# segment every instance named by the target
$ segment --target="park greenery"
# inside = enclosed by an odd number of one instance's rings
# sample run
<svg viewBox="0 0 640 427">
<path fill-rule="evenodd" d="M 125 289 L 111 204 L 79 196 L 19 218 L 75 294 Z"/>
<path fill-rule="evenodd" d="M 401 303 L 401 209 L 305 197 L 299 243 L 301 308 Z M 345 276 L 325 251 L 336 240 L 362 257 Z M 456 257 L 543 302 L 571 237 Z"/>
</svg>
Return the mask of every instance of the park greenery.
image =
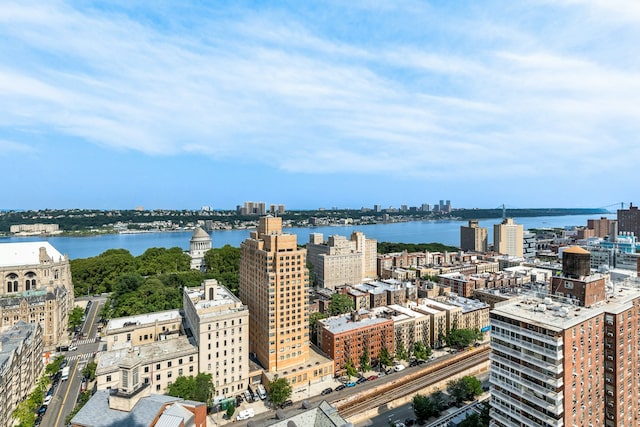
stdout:
<svg viewBox="0 0 640 427">
<path fill-rule="evenodd" d="M 438 417 L 446 407 L 444 395 L 441 391 L 437 391 L 430 395 L 432 396 L 427 396 L 420 394 L 415 395 L 413 399 L 413 409 L 419 424 L 422 424 L 432 417 Z"/>
<path fill-rule="evenodd" d="M 186 400 L 191 400 L 205 403 L 209 405 L 214 392 L 214 388 L 212 380 L 212 374 L 199 373 L 195 376 L 180 376 L 169 386 L 167 394 L 170 396 L 182 398 Z"/>
<path fill-rule="evenodd" d="M 277 406 L 281 405 L 292 396 L 292 388 L 287 379 L 283 377 L 279 377 L 268 383 L 269 397 L 272 403 Z"/>
<path fill-rule="evenodd" d="M 447 346 L 462 349 L 469 346 L 478 341 L 482 340 L 483 335 L 479 329 L 463 329 L 453 328 L 445 335 L 444 340 Z"/>
<path fill-rule="evenodd" d="M 447 383 L 447 390 L 450 396 L 459 404 L 465 401 L 473 400 L 477 396 L 482 395 L 482 382 L 473 376 L 465 376 L 456 380 L 452 380 Z"/>
<path fill-rule="evenodd" d="M 431 243 L 406 243 L 384 242 L 378 242 L 377 247 L 377 252 L 381 254 L 396 253 L 406 251 L 410 253 L 413 252 L 423 252 L 427 251 L 432 252 L 439 252 L 452 251 L 457 252 L 459 248 L 438 243 L 433 242 Z"/>
<path fill-rule="evenodd" d="M 238 270 L 240 249 L 228 245 L 222 248 L 213 248 L 205 254 L 206 273 L 190 269 L 190 257 L 179 248 L 150 248 L 136 258 L 129 251 L 122 249 L 110 249 L 98 256 L 70 261 L 76 296 L 108 292 L 112 294 L 100 313 L 103 318 L 119 317 L 179 308 L 182 306 L 182 288 L 198 286 L 207 278 L 214 278 L 237 295 L 238 291 Z"/>
</svg>

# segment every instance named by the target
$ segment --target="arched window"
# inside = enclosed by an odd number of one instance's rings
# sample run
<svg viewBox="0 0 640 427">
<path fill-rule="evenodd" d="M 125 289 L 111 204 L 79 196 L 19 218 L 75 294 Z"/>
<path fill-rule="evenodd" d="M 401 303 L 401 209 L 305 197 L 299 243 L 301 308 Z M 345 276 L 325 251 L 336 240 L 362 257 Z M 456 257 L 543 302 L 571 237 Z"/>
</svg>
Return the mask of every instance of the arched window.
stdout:
<svg viewBox="0 0 640 427">
<path fill-rule="evenodd" d="M 25 282 L 25 290 L 30 290 L 30 284 L 32 282 L 28 279 L 26 279 Z"/>
<path fill-rule="evenodd" d="M 18 275 L 14 273 L 11 273 L 6 276 L 7 278 L 7 292 L 9 293 L 18 291 Z"/>
<path fill-rule="evenodd" d="M 13 282 L 14 288 L 14 292 L 18 292 L 18 280 L 16 280 Z"/>
</svg>

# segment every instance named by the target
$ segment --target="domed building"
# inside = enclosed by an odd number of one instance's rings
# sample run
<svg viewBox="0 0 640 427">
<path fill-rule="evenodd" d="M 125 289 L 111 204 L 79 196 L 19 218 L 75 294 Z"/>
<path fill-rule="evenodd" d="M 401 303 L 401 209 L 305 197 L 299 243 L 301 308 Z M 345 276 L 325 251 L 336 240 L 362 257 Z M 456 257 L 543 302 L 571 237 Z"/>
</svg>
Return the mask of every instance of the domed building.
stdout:
<svg viewBox="0 0 640 427">
<path fill-rule="evenodd" d="M 204 272 L 205 264 L 204 256 L 206 252 L 212 248 L 212 240 L 209 234 L 201 228 L 197 226 L 190 240 L 190 249 L 189 254 L 191 257 L 191 269 L 199 270 Z"/>
</svg>

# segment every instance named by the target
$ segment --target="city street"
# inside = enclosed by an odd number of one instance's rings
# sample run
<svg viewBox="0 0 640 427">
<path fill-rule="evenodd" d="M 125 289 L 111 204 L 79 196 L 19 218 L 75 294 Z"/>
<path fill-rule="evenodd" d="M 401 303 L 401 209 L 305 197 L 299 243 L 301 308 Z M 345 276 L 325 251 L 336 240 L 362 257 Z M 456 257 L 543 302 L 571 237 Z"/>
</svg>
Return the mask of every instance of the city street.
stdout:
<svg viewBox="0 0 640 427">
<path fill-rule="evenodd" d="M 41 427 L 63 427 L 66 416 L 72 411 L 76 404 L 80 391 L 83 376 L 82 371 L 93 358 L 100 345 L 96 340 L 96 336 L 100 310 L 105 301 L 105 298 L 96 297 L 89 299 L 93 301 L 86 315 L 86 318 L 82 325 L 80 332 L 86 337 L 80 340 L 72 340 L 71 345 L 77 346 L 77 350 L 64 352 L 65 358 L 69 367 L 69 378 L 65 381 L 59 381 L 57 386 L 54 392 L 53 397 L 41 422 Z"/>
</svg>

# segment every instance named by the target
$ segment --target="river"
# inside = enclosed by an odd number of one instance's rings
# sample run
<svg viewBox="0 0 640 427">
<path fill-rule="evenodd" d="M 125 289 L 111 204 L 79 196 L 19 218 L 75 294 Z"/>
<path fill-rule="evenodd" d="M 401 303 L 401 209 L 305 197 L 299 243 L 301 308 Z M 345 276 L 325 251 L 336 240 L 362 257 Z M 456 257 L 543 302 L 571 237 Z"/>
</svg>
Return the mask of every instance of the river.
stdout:
<svg viewBox="0 0 640 427">
<path fill-rule="evenodd" d="M 181 232 L 160 232 L 129 234 L 115 234 L 80 237 L 0 237 L 0 243 L 47 240 L 58 250 L 72 259 L 96 256 L 109 249 L 128 249 L 134 257 L 142 254 L 146 249 L 154 247 L 179 247 L 188 251 L 192 230 Z M 310 233 L 323 233 L 325 237 L 335 234 L 349 236 L 354 231 L 362 231 L 367 237 L 388 242 L 419 243 L 428 243 L 435 242 L 459 247 L 460 225 L 466 225 L 467 221 L 413 221 L 415 222 L 384 223 L 356 226 L 334 226 L 291 228 L 285 228 L 285 232 L 297 234 L 299 245 L 308 242 Z M 550 228 L 578 226 L 586 226 L 587 219 L 596 219 L 603 215 L 572 215 L 570 216 L 554 216 L 514 218 L 515 224 L 522 224 L 525 229 L 540 228 Z M 213 247 L 221 247 L 227 244 L 238 247 L 249 235 L 250 230 L 224 230 L 210 232 Z M 480 220 L 480 226 L 489 228 L 489 240 L 491 244 L 493 234 L 493 225 L 501 222 L 501 219 Z M 609 218 L 616 218 L 615 214 L 605 215 Z"/>
</svg>

